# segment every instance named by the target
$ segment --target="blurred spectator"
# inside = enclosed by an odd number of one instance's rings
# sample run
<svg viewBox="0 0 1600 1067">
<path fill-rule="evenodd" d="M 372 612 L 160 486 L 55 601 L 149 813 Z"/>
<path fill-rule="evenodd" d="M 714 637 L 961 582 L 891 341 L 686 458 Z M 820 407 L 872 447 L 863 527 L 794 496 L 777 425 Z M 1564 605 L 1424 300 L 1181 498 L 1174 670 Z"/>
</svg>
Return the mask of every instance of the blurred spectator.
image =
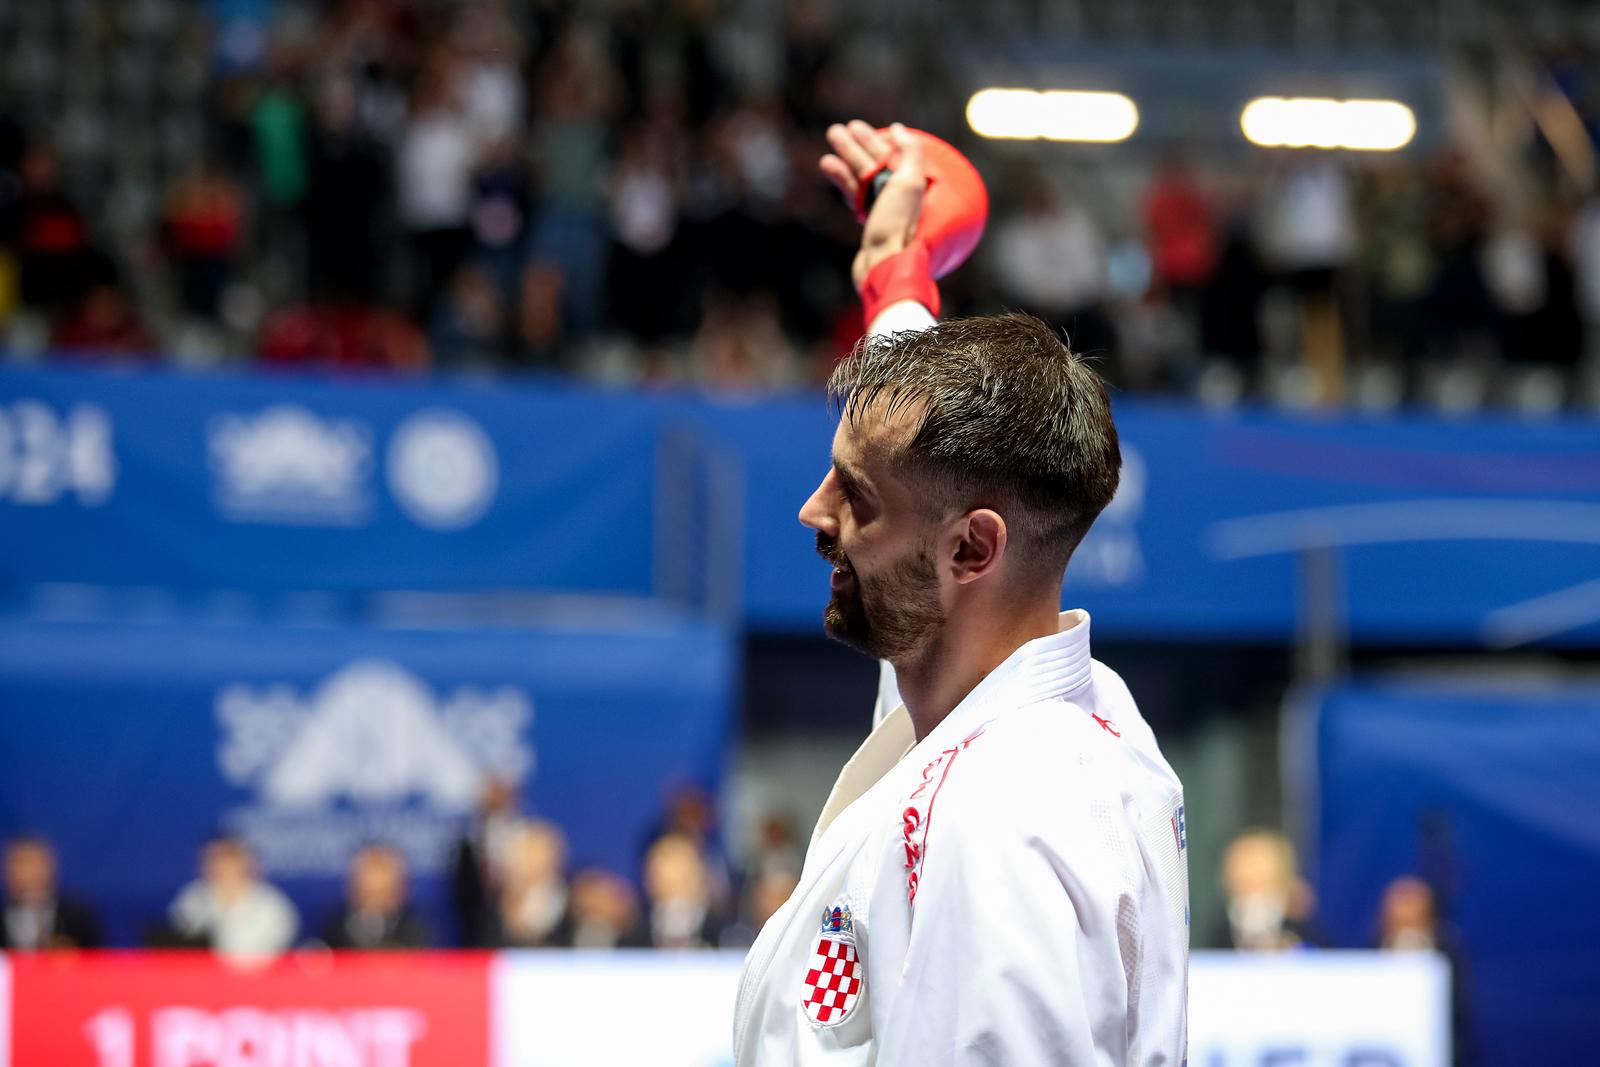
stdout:
<svg viewBox="0 0 1600 1067">
<path fill-rule="evenodd" d="M 1169 149 L 1162 157 L 1153 180 L 1144 197 L 1141 210 L 1151 263 L 1152 281 L 1159 290 L 1168 295 L 1184 317 L 1196 342 L 1198 338 L 1199 295 L 1215 269 L 1217 258 L 1216 228 L 1210 203 L 1181 152 Z"/>
<path fill-rule="evenodd" d="M 1064 203 L 1056 187 L 1042 174 L 1033 173 L 1024 184 L 1021 209 L 996 227 L 987 250 L 1004 300 L 1065 329 L 1074 353 L 1116 358 L 1116 335 L 1104 305 L 1107 294 L 1107 243 L 1097 222 L 1081 202 Z M 1165 226 L 1170 207 L 1163 204 L 1157 212 Z M 1171 235 L 1162 235 L 1170 243 Z"/>
<path fill-rule="evenodd" d="M 719 944 L 726 923 L 712 903 L 710 876 L 705 860 L 697 843 L 685 833 L 669 833 L 656 841 L 646 853 L 644 868 L 646 913 L 643 919 L 643 934 L 651 947 L 679 949 L 712 947 Z"/>
<path fill-rule="evenodd" d="M 564 945 L 576 948 L 646 947 L 639 926 L 637 896 L 626 880 L 610 872 L 588 867 L 573 878 L 571 889 L 570 920 Z"/>
<path fill-rule="evenodd" d="M 472 184 L 470 212 L 476 258 L 492 270 L 495 286 L 505 295 L 516 286 L 531 210 L 530 192 L 531 178 L 523 156 L 514 140 L 502 139 L 489 143 L 484 150 Z"/>
<path fill-rule="evenodd" d="M 514 788 L 503 779 L 491 778 L 485 785 L 477 813 L 456 846 L 451 873 L 452 899 L 462 939 L 468 947 L 490 947 L 496 939 L 496 909 L 510 840 L 522 824 Z"/>
<path fill-rule="evenodd" d="M 496 276 L 485 264 L 469 261 L 459 268 L 433 317 L 430 329 L 430 341 L 441 367 L 493 367 L 503 361 L 508 345 L 508 325 L 504 298 Z"/>
<path fill-rule="evenodd" d="M 783 812 L 769 812 L 760 820 L 752 858 L 747 867 L 747 880 L 753 880 L 773 872 L 798 875 L 803 864 L 804 852 L 792 820 Z"/>
<path fill-rule="evenodd" d="M 223 836 L 207 843 L 201 853 L 200 878 L 183 888 L 169 909 L 169 919 L 176 934 L 189 943 L 204 944 L 221 955 L 240 959 L 278 954 L 292 946 L 300 922 L 293 905 L 283 893 L 260 878 L 253 853 L 242 840 Z"/>
<path fill-rule="evenodd" d="M 1488 206 L 1467 169 L 1465 158 L 1448 154 L 1432 163 L 1428 172 L 1429 194 L 1428 234 L 1436 269 L 1427 307 L 1424 331 L 1428 341 L 1429 367 L 1417 368 L 1439 380 L 1430 383 L 1421 375 L 1413 377 L 1413 392 L 1433 393 L 1432 399 L 1450 408 L 1474 407 L 1480 399 L 1477 386 L 1457 373 L 1467 363 L 1482 363 L 1493 349 L 1494 307 L 1483 272 L 1483 253 L 1488 231 Z"/>
<path fill-rule="evenodd" d="M 1368 315 L 1366 328 L 1372 354 L 1402 369 L 1416 367 L 1427 349 L 1425 302 L 1433 286 L 1437 263 L 1427 232 L 1428 197 L 1421 177 L 1412 166 L 1389 166 L 1370 174 L 1362 204 L 1362 249 L 1360 257 Z"/>
<path fill-rule="evenodd" d="M 262 329 L 257 353 L 266 364 L 285 366 L 296 365 L 343 369 L 383 369 L 406 371 L 424 370 L 432 360 L 425 336 L 410 319 L 390 310 L 357 302 L 329 302 L 290 307 L 269 317 Z"/>
<path fill-rule="evenodd" d="M 607 236 L 603 213 L 603 181 L 611 124 L 621 103 L 620 82 L 593 26 L 573 21 L 561 30 L 536 85 L 533 144 L 539 175 L 539 209 L 530 234 L 528 269 L 538 272 L 543 296 L 554 295 L 559 316 L 543 324 L 544 332 L 579 339 L 597 326 L 602 307 Z"/>
<path fill-rule="evenodd" d="M 178 275 L 182 306 L 188 314 L 207 320 L 217 320 L 223 295 L 230 281 L 235 259 L 240 251 L 244 224 L 244 193 L 213 159 L 207 159 L 194 171 L 177 180 L 168 196 L 163 221 L 164 243 Z"/>
<path fill-rule="evenodd" d="M 1398 951 L 1420 950 L 1425 951 L 1443 951 L 1449 942 L 1437 914 L 1434 894 L 1430 886 L 1419 878 L 1408 876 L 1394 879 L 1384 890 L 1379 911 L 1378 947 L 1385 950 Z"/>
<path fill-rule="evenodd" d="M 711 294 L 708 298 L 705 314 L 692 346 L 691 373 L 695 382 L 726 390 L 758 392 L 793 387 L 805 378 L 799 358 L 783 333 L 774 299 L 763 293 L 741 299 L 725 294 Z"/>
<path fill-rule="evenodd" d="M 111 273 L 108 266 L 99 279 L 87 282 L 84 292 L 58 315 L 51 333 L 50 344 L 55 350 L 85 355 L 109 354 L 129 356 L 149 356 L 155 354 L 156 340 L 145 326 L 127 291 L 116 280 L 103 276 Z M 86 271 L 85 278 L 94 277 Z"/>
<path fill-rule="evenodd" d="M 270 77 L 256 98 L 251 113 L 258 184 L 263 202 L 277 220 L 286 218 L 299 208 L 308 187 L 307 132 L 306 108 L 297 88 L 297 63 L 287 46 L 280 46 L 272 55 Z"/>
<path fill-rule="evenodd" d="M 413 93 L 410 119 L 398 148 L 396 174 L 399 219 L 408 237 L 411 311 L 418 320 L 427 321 L 438 297 L 472 248 L 472 233 L 469 224 L 471 183 L 480 148 L 467 118 L 458 87 L 456 58 L 449 50 L 440 47 L 428 57 Z"/>
<path fill-rule="evenodd" d="M 466 118 L 480 143 L 505 142 L 521 131 L 524 123 L 525 94 L 520 69 L 522 54 L 521 36 L 502 3 L 477 0 L 462 6 L 456 21 L 453 38 L 461 57 L 460 79 Z"/>
<path fill-rule="evenodd" d="M 797 873 L 776 868 L 748 881 L 738 917 L 722 931 L 719 941 L 720 947 L 747 947 L 752 944 L 769 918 L 788 901 L 798 883 Z"/>
<path fill-rule="evenodd" d="M 565 879 L 566 841 L 554 824 L 540 820 L 529 820 L 516 827 L 507 840 L 497 912 L 498 946 L 520 948 L 554 946 L 569 940 L 568 921 L 569 892 Z"/>
<path fill-rule="evenodd" d="M 673 787 L 668 796 L 662 820 L 648 838 L 652 844 L 662 836 L 677 834 L 685 836 L 694 842 L 707 868 L 710 879 L 710 890 L 714 904 L 720 908 L 725 907 L 732 898 L 733 869 L 726 856 L 717 824 L 717 800 L 704 789 L 692 783 Z"/>
<path fill-rule="evenodd" d="M 1357 236 L 1354 201 L 1350 180 L 1340 164 L 1329 159 L 1307 157 L 1291 161 L 1268 192 L 1268 232 L 1273 264 L 1286 278 L 1298 298 L 1301 325 L 1300 352 L 1304 360 L 1310 398 L 1324 405 L 1338 403 L 1344 396 L 1344 346 L 1342 309 L 1339 301 L 1341 274 L 1355 257 Z"/>
<path fill-rule="evenodd" d="M 1311 889 L 1298 875 L 1294 847 L 1281 833 L 1255 829 L 1239 835 L 1223 853 L 1222 882 L 1225 897 L 1226 919 L 1219 943 L 1227 948 L 1258 951 L 1276 951 L 1318 944 L 1309 922 L 1312 909 Z"/>
<path fill-rule="evenodd" d="M 101 941 L 99 923 L 91 910 L 59 892 L 56 854 L 49 842 L 42 837 L 22 836 L 8 841 L 4 859 L 4 905 L 0 917 L 0 950 L 19 951 L 97 947 Z"/>
<path fill-rule="evenodd" d="M 683 265 L 675 242 L 680 220 L 680 180 L 674 169 L 683 149 L 672 126 L 636 124 L 623 131 L 618 161 L 608 185 L 608 205 L 613 242 L 608 267 L 611 316 L 616 323 L 647 345 L 659 343 L 667 334 L 683 327 Z"/>
<path fill-rule="evenodd" d="M 300 64 L 295 45 L 280 41 L 271 48 L 268 76 L 249 105 L 248 121 L 253 149 L 256 241 L 261 248 L 273 299 L 293 299 L 302 295 L 302 275 L 295 268 L 304 250 L 303 208 L 309 184 L 309 134 L 306 107 L 299 90 Z"/>
<path fill-rule="evenodd" d="M 1428 882 L 1414 876 L 1402 876 L 1389 883 L 1383 891 L 1378 916 L 1377 947 L 1384 951 L 1413 951 L 1436 952 L 1444 957 L 1450 969 L 1453 1061 L 1460 1066 L 1474 1061 L 1472 1038 L 1468 1024 L 1466 978 L 1463 956 L 1456 934 L 1439 916 L 1436 895 Z"/>
<path fill-rule="evenodd" d="M 1600 336 L 1600 193 L 1588 197 L 1578 210 L 1569 238 L 1569 249 L 1575 274 L 1575 296 L 1587 333 L 1589 348 L 1593 351 Z"/>
<path fill-rule="evenodd" d="M 1258 249 L 1252 214 L 1254 187 L 1245 181 L 1231 182 L 1219 208 L 1219 251 L 1216 267 L 1201 294 L 1201 352 L 1210 359 L 1219 360 L 1227 375 L 1223 400 L 1235 401 L 1258 379 L 1263 348 L 1260 324 L 1262 304 L 1270 282 Z M 1201 398 L 1210 401 L 1218 364 L 1211 365 L 1200 383 Z"/>
<path fill-rule="evenodd" d="M 307 226 L 306 271 L 312 300 L 372 301 L 383 293 L 383 250 L 388 238 L 391 189 L 390 164 L 386 150 L 368 134 L 358 120 L 358 90 L 353 78 L 329 75 L 320 85 L 310 146 L 310 182 L 304 208 Z"/>
<path fill-rule="evenodd" d="M 81 275 L 90 246 L 88 221 L 62 188 L 59 160 L 52 146 L 42 141 L 29 144 L 20 163 L 21 192 L 17 212 L 16 250 L 21 300 L 25 306 L 50 313 L 74 300 L 81 292 Z"/>
<path fill-rule="evenodd" d="M 409 904 L 406 864 L 403 856 L 392 846 L 377 844 L 361 848 L 351 860 L 346 890 L 346 904 L 331 917 L 323 932 L 323 940 L 333 949 L 417 949 L 427 947 L 429 939 L 425 924 Z"/>
</svg>

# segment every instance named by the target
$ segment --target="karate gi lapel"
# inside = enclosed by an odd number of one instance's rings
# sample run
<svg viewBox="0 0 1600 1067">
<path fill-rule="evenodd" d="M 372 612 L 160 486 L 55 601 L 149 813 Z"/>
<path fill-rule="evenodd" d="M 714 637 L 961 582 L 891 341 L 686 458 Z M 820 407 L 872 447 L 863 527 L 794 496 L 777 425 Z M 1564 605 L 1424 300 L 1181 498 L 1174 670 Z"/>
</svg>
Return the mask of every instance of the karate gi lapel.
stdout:
<svg viewBox="0 0 1600 1067">
<path fill-rule="evenodd" d="M 868 736 L 842 769 L 819 817 L 812 838 L 814 844 L 840 814 L 874 785 L 915 746 L 915 734 L 908 711 L 903 704 L 892 711 Z"/>
</svg>

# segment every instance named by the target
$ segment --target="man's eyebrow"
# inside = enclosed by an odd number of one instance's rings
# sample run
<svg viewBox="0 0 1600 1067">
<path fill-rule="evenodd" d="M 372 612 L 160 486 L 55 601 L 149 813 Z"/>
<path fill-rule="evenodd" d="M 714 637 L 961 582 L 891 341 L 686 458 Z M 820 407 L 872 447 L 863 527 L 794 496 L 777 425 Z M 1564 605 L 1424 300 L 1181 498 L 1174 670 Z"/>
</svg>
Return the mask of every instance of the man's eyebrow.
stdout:
<svg viewBox="0 0 1600 1067">
<path fill-rule="evenodd" d="M 846 483 L 849 488 L 855 491 L 867 491 L 866 479 L 859 472 L 835 456 L 832 460 L 832 464 L 839 477 Z"/>
</svg>

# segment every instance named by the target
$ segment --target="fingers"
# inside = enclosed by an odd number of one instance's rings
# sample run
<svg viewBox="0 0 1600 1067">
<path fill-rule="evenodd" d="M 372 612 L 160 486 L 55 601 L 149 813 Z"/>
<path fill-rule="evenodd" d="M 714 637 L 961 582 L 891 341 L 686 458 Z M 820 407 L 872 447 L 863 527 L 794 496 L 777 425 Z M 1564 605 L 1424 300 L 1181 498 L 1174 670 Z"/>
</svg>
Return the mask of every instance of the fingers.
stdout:
<svg viewBox="0 0 1600 1067">
<path fill-rule="evenodd" d="M 898 125 L 892 130 L 896 149 L 901 153 L 889 180 L 879 194 L 868 216 L 863 234 L 862 249 L 897 250 L 910 242 L 915 234 L 926 186 L 921 148 L 910 133 Z"/>
<path fill-rule="evenodd" d="M 848 130 L 870 157 L 874 168 L 887 159 L 891 153 L 891 145 L 873 126 L 862 120 L 856 119 L 848 123 Z"/>
<path fill-rule="evenodd" d="M 903 124 L 895 123 L 889 129 L 894 151 L 899 153 L 895 168 L 896 175 L 903 175 L 908 183 L 914 182 L 920 186 L 925 180 L 923 142 L 911 133 Z M 885 154 L 890 154 L 886 145 Z"/>
<path fill-rule="evenodd" d="M 846 125 L 834 124 L 826 132 L 827 141 L 834 152 L 851 170 L 854 177 L 858 179 L 875 170 L 891 156 L 892 145 L 869 124 L 860 120 L 853 120 Z"/>
<path fill-rule="evenodd" d="M 856 177 L 868 174 L 876 165 L 876 161 L 859 142 L 855 134 L 847 127 L 836 124 L 829 127 L 826 133 L 826 139 L 836 155 L 846 163 Z"/>
<path fill-rule="evenodd" d="M 819 162 L 819 168 L 824 175 L 842 195 L 848 204 L 854 205 L 858 194 L 858 183 L 855 173 L 849 165 L 836 155 L 830 153 L 823 156 Z"/>
<path fill-rule="evenodd" d="M 891 136 L 899 157 L 889 180 L 879 195 L 867 223 L 868 236 L 879 241 L 907 243 L 914 237 L 926 187 L 925 173 L 921 143 L 903 126 L 897 123 L 891 129 Z"/>
</svg>

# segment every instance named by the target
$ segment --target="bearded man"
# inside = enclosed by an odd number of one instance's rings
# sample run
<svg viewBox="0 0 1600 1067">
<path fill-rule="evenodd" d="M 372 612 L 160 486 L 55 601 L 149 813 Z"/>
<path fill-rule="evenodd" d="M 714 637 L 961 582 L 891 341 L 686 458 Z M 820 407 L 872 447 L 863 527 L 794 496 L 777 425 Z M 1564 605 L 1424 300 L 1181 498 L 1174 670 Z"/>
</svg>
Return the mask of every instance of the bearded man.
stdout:
<svg viewBox="0 0 1600 1067">
<path fill-rule="evenodd" d="M 822 170 L 851 201 L 892 155 L 895 166 L 869 213 L 852 275 L 868 306 L 869 336 L 833 375 L 829 391 L 840 413 L 829 469 L 799 515 L 834 568 L 824 621 L 829 635 L 886 662 L 879 722 L 843 770 L 816 825 L 798 887 L 751 947 L 736 1006 L 735 1053 L 737 1064 L 1026 1065 L 1171 1065 L 1186 1062 L 1188 897 L 1182 789 L 1120 678 L 1090 657 L 1088 613 L 1059 610 L 1068 559 L 1117 488 L 1121 458 L 1104 383 L 1043 321 L 1017 314 L 935 322 L 937 299 L 918 225 L 926 182 L 919 139 L 897 126 L 886 135 L 860 122 L 830 128 Z"/>
</svg>

